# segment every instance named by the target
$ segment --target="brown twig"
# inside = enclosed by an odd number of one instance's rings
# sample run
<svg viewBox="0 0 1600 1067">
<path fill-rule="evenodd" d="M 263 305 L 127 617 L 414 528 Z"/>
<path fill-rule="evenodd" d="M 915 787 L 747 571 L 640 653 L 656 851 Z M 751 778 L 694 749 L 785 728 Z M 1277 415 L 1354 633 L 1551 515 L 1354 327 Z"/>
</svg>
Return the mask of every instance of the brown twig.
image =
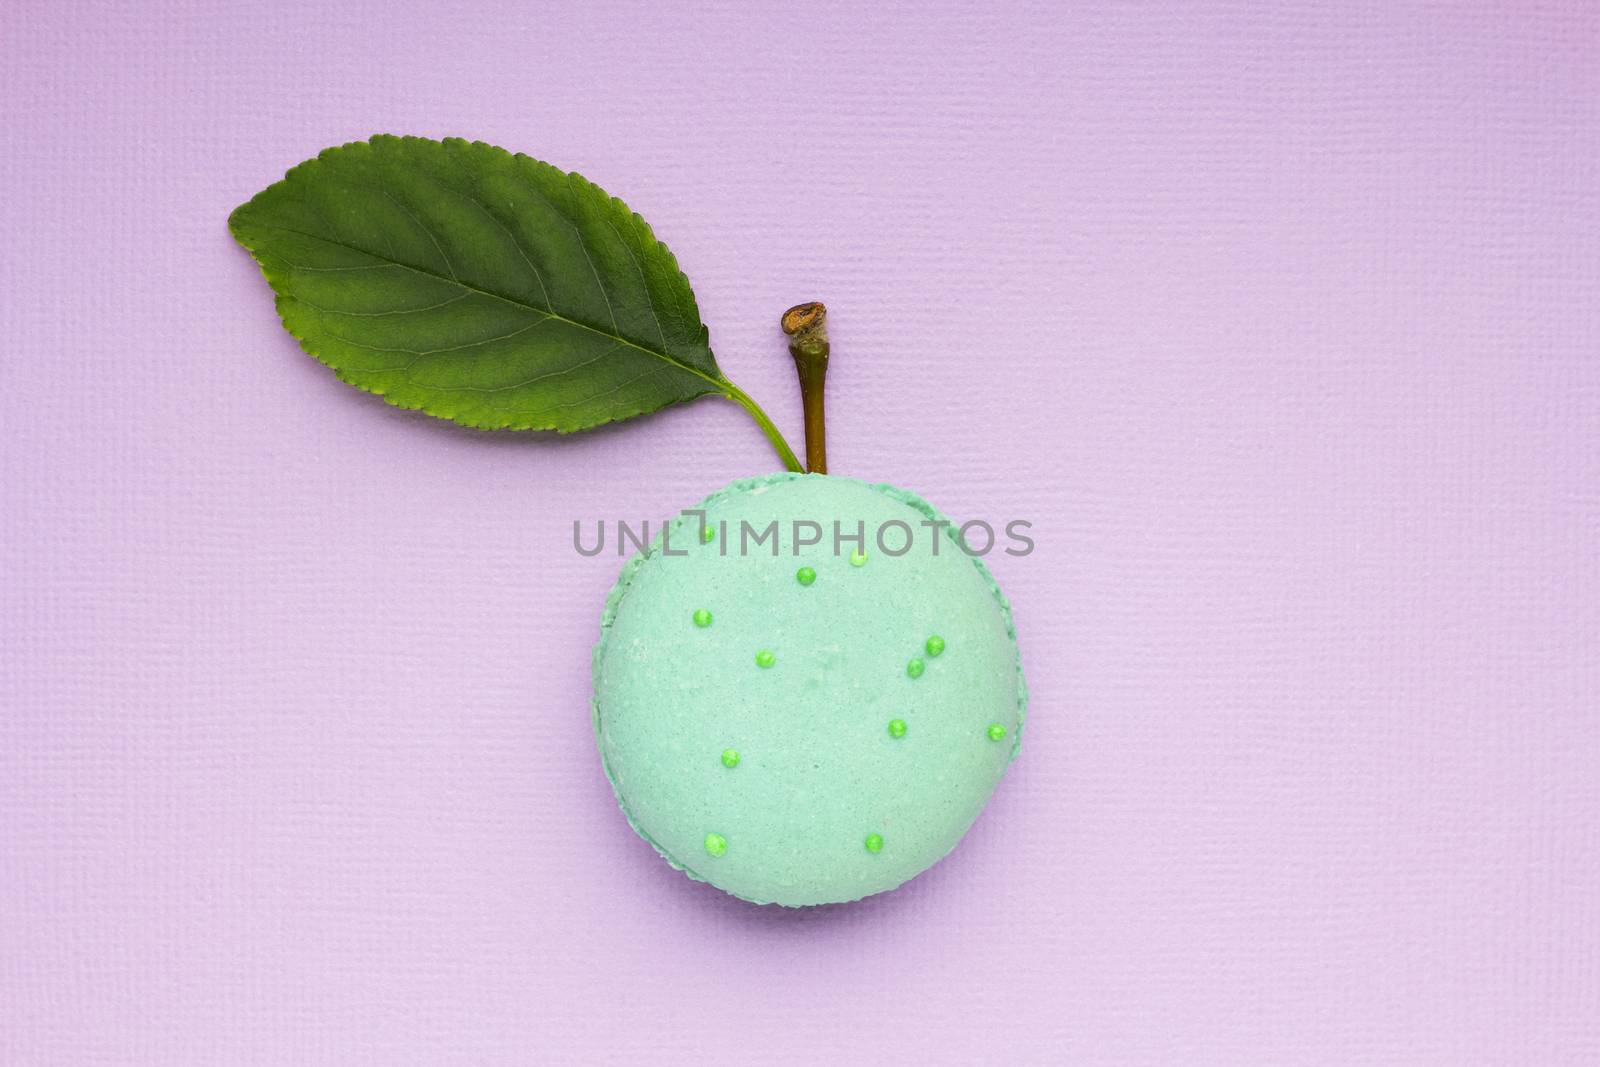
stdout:
<svg viewBox="0 0 1600 1067">
<path fill-rule="evenodd" d="M 826 328 L 826 308 L 822 303 L 813 301 L 797 305 L 786 311 L 781 318 L 782 329 L 789 337 L 789 350 L 794 360 L 801 388 L 806 440 L 807 469 L 812 473 L 827 474 L 824 396 L 824 386 L 830 350 Z"/>
</svg>

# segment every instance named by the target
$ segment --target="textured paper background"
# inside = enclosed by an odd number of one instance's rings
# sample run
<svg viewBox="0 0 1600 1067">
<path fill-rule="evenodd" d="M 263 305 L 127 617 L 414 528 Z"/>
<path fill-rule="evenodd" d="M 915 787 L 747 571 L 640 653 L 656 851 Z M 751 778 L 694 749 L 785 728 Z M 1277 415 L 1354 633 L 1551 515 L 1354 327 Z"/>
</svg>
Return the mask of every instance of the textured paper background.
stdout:
<svg viewBox="0 0 1600 1067">
<path fill-rule="evenodd" d="M 722 1062 L 1593 1063 L 1600 1059 L 1600 315 L 1600 17 L 1588 3 L 1113 6 L 934 3 L 812 8 L 803 20 L 741 4 L 10 3 L 0 8 L 0 476 L 3 480 L 0 714 L 0 1062 L 8 1064 Z M 1034 520 L 1038 552 L 993 564 L 1015 604 L 1035 700 L 1024 755 L 958 853 L 901 892 L 854 907 L 799 914 L 751 909 L 672 873 L 623 823 L 599 770 L 587 721 L 587 655 L 617 560 L 583 560 L 568 548 L 574 517 L 657 517 L 774 461 L 734 407 L 707 400 L 633 427 L 562 441 L 477 435 L 401 413 L 339 385 L 279 329 L 263 281 L 223 228 L 226 211 L 318 148 L 378 131 L 475 135 L 579 169 L 630 201 L 673 247 L 694 281 L 725 367 L 797 435 L 798 405 L 774 318 L 795 299 L 825 297 L 837 317 L 831 414 L 836 469 L 913 487 L 956 516 Z"/>
</svg>

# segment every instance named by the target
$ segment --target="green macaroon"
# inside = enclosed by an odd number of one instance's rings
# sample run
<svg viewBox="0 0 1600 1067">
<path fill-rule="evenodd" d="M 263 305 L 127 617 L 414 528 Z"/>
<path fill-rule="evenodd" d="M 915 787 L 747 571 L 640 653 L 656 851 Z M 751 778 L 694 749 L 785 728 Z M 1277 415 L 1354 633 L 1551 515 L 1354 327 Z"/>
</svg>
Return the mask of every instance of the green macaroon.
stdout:
<svg viewBox="0 0 1600 1067">
<path fill-rule="evenodd" d="M 849 901 L 894 888 L 948 854 L 973 822 L 1020 747 L 1027 693 L 1008 604 L 979 558 L 965 552 L 944 518 L 912 492 L 845 478 L 785 473 L 733 483 L 674 520 L 646 552 L 629 559 L 607 601 L 593 658 L 593 723 L 606 772 L 631 826 L 677 869 L 748 901 L 797 906 Z M 708 523 L 726 535 L 705 541 Z"/>
</svg>

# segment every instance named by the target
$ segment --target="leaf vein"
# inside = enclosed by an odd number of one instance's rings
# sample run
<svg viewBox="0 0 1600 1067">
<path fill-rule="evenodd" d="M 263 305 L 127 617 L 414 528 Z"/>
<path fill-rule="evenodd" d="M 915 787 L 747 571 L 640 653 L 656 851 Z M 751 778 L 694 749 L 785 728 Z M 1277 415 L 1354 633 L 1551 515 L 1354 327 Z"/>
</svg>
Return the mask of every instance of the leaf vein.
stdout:
<svg viewBox="0 0 1600 1067">
<path fill-rule="evenodd" d="M 627 253 L 636 270 L 639 275 L 642 289 L 664 350 L 668 346 L 664 331 L 649 284 L 640 261 L 630 245 L 623 237 L 613 222 L 607 219 L 607 225 Z"/>
<path fill-rule="evenodd" d="M 653 367 L 640 374 L 626 380 L 610 389 L 568 402 L 551 405 L 553 409 L 559 410 L 576 406 L 580 404 L 591 403 L 605 396 L 609 396 L 634 383 L 659 372 L 665 368 Z"/>
<path fill-rule="evenodd" d="M 422 307 L 394 309 L 375 312 L 364 312 L 343 310 L 322 306 L 300 295 L 295 295 L 293 299 L 321 313 L 354 317 L 367 317 L 374 318 L 398 315 L 414 314 L 434 310 L 468 298 L 473 294 L 464 291 L 443 301 Z"/>
<path fill-rule="evenodd" d="M 428 236 L 444 263 L 452 281 L 460 281 L 449 257 L 445 252 L 430 226 L 409 210 L 402 202 L 386 189 L 381 186 L 370 186 L 386 197 L 398 207 Z"/>
<path fill-rule="evenodd" d="M 505 234 L 533 274 L 541 289 L 545 302 L 547 311 L 553 311 L 553 304 L 539 268 L 532 260 L 522 242 L 500 219 L 487 205 L 469 192 L 462 192 L 462 196 L 476 207 Z"/>
<path fill-rule="evenodd" d="M 613 346 L 596 355 L 575 365 L 536 375 L 521 381 L 493 387 L 463 385 L 449 386 L 416 382 L 408 372 L 415 365 L 415 360 L 399 369 L 412 384 L 423 385 L 428 389 L 443 392 L 468 392 L 488 394 L 496 394 L 523 388 L 534 383 L 577 371 L 598 361 L 615 351 L 617 346 Z M 649 372 L 653 373 L 663 368 L 651 367 Z M 552 405 L 558 407 L 572 405 Z M 637 376 L 629 381 L 637 380 Z"/>
<path fill-rule="evenodd" d="M 620 335 L 620 329 L 609 293 L 588 250 L 587 242 L 580 227 L 569 218 L 568 223 L 577 237 L 580 250 L 589 266 L 598 288 L 606 305 L 611 321 L 613 330 Z"/>
<path fill-rule="evenodd" d="M 420 358 L 443 353 L 460 351 L 517 337 L 551 321 L 552 316 L 546 316 L 534 322 L 506 334 L 477 340 L 460 345 L 426 350 L 375 346 L 336 335 L 332 335 L 338 342 L 371 351 L 407 354 Z"/>
<path fill-rule="evenodd" d="M 371 264 L 358 267 L 321 268 L 300 266 L 284 257 L 267 252 L 295 269 L 330 271 L 388 267 L 400 268 L 439 281 L 456 285 L 467 291 L 499 300 L 533 313 L 556 319 L 578 328 L 638 350 L 712 384 L 718 391 L 727 395 L 727 384 L 725 378 L 711 375 L 666 353 L 646 346 L 552 311 L 547 311 L 520 299 L 473 285 L 456 278 L 446 278 L 434 271 L 401 262 Z M 375 254 L 356 245 L 274 223 L 260 222 L 260 226 L 306 238 L 376 258 Z"/>
</svg>

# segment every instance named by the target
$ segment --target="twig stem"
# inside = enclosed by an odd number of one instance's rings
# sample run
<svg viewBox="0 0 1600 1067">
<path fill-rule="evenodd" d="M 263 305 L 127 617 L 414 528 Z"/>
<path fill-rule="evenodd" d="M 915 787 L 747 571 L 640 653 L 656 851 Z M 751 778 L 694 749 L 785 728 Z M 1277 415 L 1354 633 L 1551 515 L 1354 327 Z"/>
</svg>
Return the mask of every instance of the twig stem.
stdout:
<svg viewBox="0 0 1600 1067">
<path fill-rule="evenodd" d="M 812 473 L 827 474 L 824 389 L 830 351 L 826 327 L 826 307 L 820 302 L 807 302 L 791 308 L 782 315 L 781 326 L 790 339 L 789 350 L 794 360 L 801 389 L 806 440 L 807 469 Z"/>
</svg>

